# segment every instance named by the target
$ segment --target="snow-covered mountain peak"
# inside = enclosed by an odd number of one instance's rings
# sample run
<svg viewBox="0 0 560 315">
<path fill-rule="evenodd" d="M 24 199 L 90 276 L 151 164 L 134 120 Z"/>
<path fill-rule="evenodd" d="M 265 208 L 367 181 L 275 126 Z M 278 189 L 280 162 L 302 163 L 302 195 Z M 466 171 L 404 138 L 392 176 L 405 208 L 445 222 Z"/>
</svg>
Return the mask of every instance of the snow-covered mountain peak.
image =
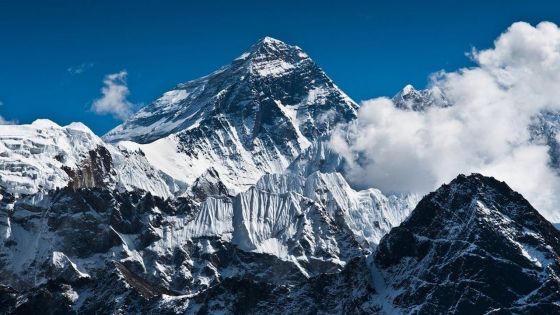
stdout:
<svg viewBox="0 0 560 315">
<path fill-rule="evenodd" d="M 418 205 L 415 210 L 407 220 L 411 225 L 428 220 L 435 222 L 441 222 L 448 221 L 436 233 L 455 233 L 464 229 L 469 229 L 474 219 L 490 223 L 490 227 L 499 223 L 507 221 L 509 228 L 513 228 L 518 224 L 528 225 L 532 224 L 543 225 L 546 220 L 518 193 L 509 188 L 507 184 L 492 177 L 486 177 L 480 174 L 473 174 L 469 175 L 460 175 L 448 184 L 444 185 L 434 192 L 427 195 Z"/>
<path fill-rule="evenodd" d="M 289 45 L 279 40 L 269 37 L 265 37 L 252 46 L 249 50 L 236 60 L 243 60 L 251 74 L 264 77 L 271 76 L 281 76 L 290 73 L 291 70 L 299 66 L 303 63 L 314 63 L 305 52 L 296 46 Z"/>
<path fill-rule="evenodd" d="M 264 45 L 286 45 L 285 43 L 280 40 L 274 38 L 269 36 L 265 36 L 259 40 L 259 43 L 261 43 Z"/>
<path fill-rule="evenodd" d="M 298 46 L 290 45 L 280 40 L 267 36 L 262 38 L 254 44 L 244 53 L 248 57 L 252 57 L 254 58 L 259 56 L 278 57 L 282 54 L 285 54 L 291 51 L 296 52 L 304 52 Z M 308 57 L 307 55 L 303 55 L 300 57 L 304 58 Z"/>
<path fill-rule="evenodd" d="M 33 121 L 30 125 L 38 127 L 49 128 L 60 128 L 60 125 L 59 125 L 53 121 L 48 119 L 35 119 L 37 120 Z"/>
<path fill-rule="evenodd" d="M 75 122 L 63 127 L 48 119 L 39 119 L 30 124 L 22 125 L 0 125 L 0 190 L 15 195 L 23 195 L 48 193 L 52 190 L 69 186 L 73 188 L 88 187 L 100 187 L 127 190 L 143 189 L 155 195 L 166 197 L 181 189 L 181 184 L 160 171 L 154 169 L 140 152 L 124 149 L 124 146 L 115 147 L 105 143 L 84 124 Z"/>
<path fill-rule="evenodd" d="M 127 140 L 142 144 L 138 147 L 157 168 L 157 161 L 166 161 L 159 169 L 167 173 L 188 174 L 188 178 L 180 177 L 190 184 L 209 167 L 213 166 L 221 181 L 238 192 L 254 184 L 265 173 L 282 173 L 296 157 L 316 140 L 327 138 L 338 123 L 348 123 L 356 117 L 357 106 L 301 49 L 270 38 L 264 38 L 229 65 L 207 76 L 181 84 L 138 112 L 122 124 L 104 136 L 105 141 L 114 142 Z"/>
<path fill-rule="evenodd" d="M 489 213 L 485 211 L 479 212 L 481 207 L 492 208 L 511 218 L 522 217 L 526 218 L 525 215 L 532 215 L 531 206 L 523 197 L 523 196 L 509 188 L 507 184 L 492 177 L 488 177 L 475 173 L 468 176 L 461 174 L 448 184 L 444 185 L 436 191 L 428 195 L 426 199 L 439 203 L 443 206 L 441 209 L 447 211 L 453 211 L 452 215 L 456 217 L 460 215 L 473 216 L 473 211 L 478 213 L 475 215 L 482 216 Z M 509 203 L 517 205 L 509 207 Z M 455 211 L 458 207 L 462 211 Z M 443 204 L 447 202 L 451 204 Z M 498 203 L 501 207 L 497 207 Z M 443 213 L 438 215 L 444 215 Z"/>
<path fill-rule="evenodd" d="M 431 107 L 446 107 L 451 106 L 445 96 L 439 88 L 435 86 L 422 90 L 416 90 L 412 84 L 408 84 L 392 98 L 396 107 L 403 110 L 422 111 L 426 110 Z"/>
<path fill-rule="evenodd" d="M 280 40 L 267 36 L 265 36 L 258 41 L 254 44 L 253 44 L 249 50 L 249 52 L 255 55 L 259 54 L 264 54 L 276 52 L 284 52 L 293 48 L 296 46 L 291 46 Z"/>
<path fill-rule="evenodd" d="M 325 120 L 326 112 L 335 110 L 339 112 L 338 116 L 355 117 L 357 105 L 341 91 L 323 71 L 299 48 L 266 36 L 230 64 L 207 76 L 178 85 L 175 89 L 169 91 L 104 136 L 105 140 L 111 142 L 130 140 L 141 143 L 148 143 L 174 133 L 195 128 L 206 118 L 220 114 L 228 118 L 233 114 L 245 113 L 241 118 L 249 123 L 258 121 L 257 113 L 259 109 L 267 109 L 267 117 L 275 112 L 289 119 L 302 117 L 307 119 L 291 122 L 298 124 L 311 120 Z M 341 117 L 335 117 L 330 123 L 336 123 Z"/>
</svg>

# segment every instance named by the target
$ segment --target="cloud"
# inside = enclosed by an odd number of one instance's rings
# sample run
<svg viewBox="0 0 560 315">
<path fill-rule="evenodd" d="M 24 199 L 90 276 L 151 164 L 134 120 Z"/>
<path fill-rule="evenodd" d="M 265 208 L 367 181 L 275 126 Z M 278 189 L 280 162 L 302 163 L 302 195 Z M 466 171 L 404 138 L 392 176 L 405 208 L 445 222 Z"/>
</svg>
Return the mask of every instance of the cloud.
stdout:
<svg viewBox="0 0 560 315">
<path fill-rule="evenodd" d="M 126 82 L 127 74 L 126 70 L 119 71 L 121 72 L 106 75 L 103 81 L 104 85 L 101 90 L 103 96 L 93 102 L 91 109 L 96 113 L 101 114 L 110 114 L 119 119 L 123 120 L 129 117 L 133 113 L 134 104 L 127 100 L 127 98 L 130 93 Z"/>
<path fill-rule="evenodd" d="M 453 106 L 445 108 L 433 107 L 421 113 L 396 109 L 390 98 L 379 98 L 363 102 L 357 120 L 350 125 L 339 129 L 332 135 L 331 144 L 348 162 L 347 175 L 354 184 L 360 186 L 375 186 L 387 192 L 414 192 L 425 193 L 452 179 L 459 173 L 479 172 L 505 181 L 514 189 L 521 193 L 550 220 L 560 222 L 560 178 L 557 170 L 551 168 L 548 145 L 532 141 L 529 129 L 536 115 L 544 111 L 560 111 L 560 30 L 554 23 L 543 22 L 534 27 L 526 23 L 521 22 L 512 24 L 494 43 L 494 47 L 483 51 L 473 50 L 471 56 L 476 66 L 452 72 L 443 72 L 432 75 L 430 88 L 441 90 Z"/>
<path fill-rule="evenodd" d="M 95 65 L 92 63 L 82 63 L 82 64 L 75 66 L 67 68 L 67 72 L 68 72 L 73 75 L 77 75 L 80 74 L 93 67 Z"/>
</svg>

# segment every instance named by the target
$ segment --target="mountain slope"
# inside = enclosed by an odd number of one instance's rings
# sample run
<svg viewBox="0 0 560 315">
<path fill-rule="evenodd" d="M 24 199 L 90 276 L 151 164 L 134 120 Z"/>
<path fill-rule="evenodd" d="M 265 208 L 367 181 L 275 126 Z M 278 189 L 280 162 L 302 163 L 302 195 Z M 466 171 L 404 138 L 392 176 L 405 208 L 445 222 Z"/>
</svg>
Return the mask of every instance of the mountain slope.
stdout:
<svg viewBox="0 0 560 315">
<path fill-rule="evenodd" d="M 461 176 L 422 199 L 409 218 L 382 239 L 375 257 L 387 285 L 380 298 L 389 300 L 403 311 L 422 314 L 445 313 L 459 314 L 474 313 L 523 313 L 539 314 L 560 312 L 560 288 L 560 233 L 533 208 L 521 195 L 511 190 L 505 183 L 476 174 L 469 176 Z"/>
</svg>

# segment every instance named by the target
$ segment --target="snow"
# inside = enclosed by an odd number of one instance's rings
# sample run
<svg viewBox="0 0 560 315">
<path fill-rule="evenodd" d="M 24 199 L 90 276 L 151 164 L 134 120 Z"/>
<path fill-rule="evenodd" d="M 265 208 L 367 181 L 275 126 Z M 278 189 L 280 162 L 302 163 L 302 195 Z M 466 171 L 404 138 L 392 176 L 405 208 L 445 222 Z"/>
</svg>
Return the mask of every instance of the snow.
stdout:
<svg viewBox="0 0 560 315">
<path fill-rule="evenodd" d="M 60 128 L 60 126 L 54 122 L 48 119 L 38 119 L 33 122 L 32 122 L 31 126 L 35 127 L 36 128 L 44 128 L 46 129 L 51 128 L 56 129 Z"/>
<path fill-rule="evenodd" d="M 275 102 L 282 112 L 289 120 L 293 126 L 298 126 L 301 124 L 297 118 L 297 110 L 299 106 L 287 106 L 283 105 L 280 101 L 275 101 Z M 307 149 L 312 143 L 303 135 L 298 127 L 293 129 L 295 129 L 297 136 L 297 140 L 299 144 L 301 150 Z"/>
<path fill-rule="evenodd" d="M 400 224 L 409 213 L 419 200 L 419 196 L 414 195 L 406 196 L 384 196 L 379 190 L 371 189 L 358 192 L 352 189 L 340 173 L 329 173 L 313 172 L 306 179 L 292 173 L 280 174 L 271 174 L 265 175 L 257 182 L 256 187 L 276 194 L 283 194 L 291 192 L 303 195 L 323 205 L 333 218 L 340 214 L 358 239 L 371 245 L 376 245 L 382 236 L 389 231 L 391 227 Z"/>
<path fill-rule="evenodd" d="M 311 89 L 308 93 L 305 103 L 306 104 L 315 104 L 324 105 L 326 102 L 326 96 L 327 98 L 329 92 L 323 88 L 321 87 L 316 87 L 318 88 Z"/>
<path fill-rule="evenodd" d="M 202 174 L 209 165 L 197 165 L 197 169 L 192 172 L 185 171 L 185 164 L 187 164 L 186 157 L 178 153 L 176 140 L 172 137 L 166 137 L 152 143 L 144 145 L 139 144 L 129 141 L 120 142 L 117 144 L 132 150 L 140 150 L 145 154 L 146 158 L 151 165 L 162 171 L 175 179 L 188 183 L 192 183 L 196 178 Z"/>
<path fill-rule="evenodd" d="M 252 71 L 260 76 L 264 77 L 273 76 L 279 76 L 284 75 L 290 72 L 290 70 L 295 69 L 294 65 L 291 64 L 282 60 L 273 60 L 273 61 L 253 63 L 252 67 Z"/>
<path fill-rule="evenodd" d="M 261 241 L 256 247 L 255 252 L 260 253 L 264 253 L 273 255 L 277 257 L 284 258 L 288 257 L 289 255 L 287 246 L 277 238 L 271 238 Z"/>
<path fill-rule="evenodd" d="M 249 52 L 245 52 L 235 59 L 236 60 L 243 60 L 247 59 L 250 55 L 250 53 Z"/>
<path fill-rule="evenodd" d="M 277 39 L 273 38 L 269 36 L 265 36 L 262 40 L 263 43 L 268 44 L 280 45 L 284 45 L 286 44 Z"/>
<path fill-rule="evenodd" d="M 406 95 L 416 90 L 414 88 L 411 84 L 407 84 L 402 90 L 402 95 Z"/>
<path fill-rule="evenodd" d="M 27 125 L 0 125 L 0 186 L 4 187 L 9 193 L 22 194 L 34 194 L 44 189 L 49 190 L 65 186 L 69 179 L 62 167 L 77 168 L 80 162 L 88 156 L 88 152 L 103 144 L 101 140 L 82 124 L 73 123 L 63 128 L 50 120 L 42 119 Z"/>
<path fill-rule="evenodd" d="M 298 228 L 296 219 L 302 212 L 297 197 L 291 194 L 276 195 L 260 191 L 254 188 L 249 189 L 249 190 L 238 195 L 236 202 L 233 219 L 234 231 L 232 242 L 237 245 L 242 250 L 250 251 L 272 249 L 280 249 L 279 241 L 269 244 L 271 248 L 263 247 L 263 242 L 275 237 L 281 237 L 284 242 L 294 236 Z M 283 253 L 286 251 L 279 251 Z"/>
<path fill-rule="evenodd" d="M 191 238 L 195 238 L 205 236 L 217 236 L 223 239 L 227 240 L 231 239 L 231 234 L 233 231 L 233 208 L 231 202 L 226 199 L 220 199 L 211 197 L 206 199 L 201 206 L 201 209 L 193 220 L 189 222 L 185 228 L 186 232 L 186 237 Z"/>
<path fill-rule="evenodd" d="M 536 266 L 540 268 L 546 268 L 546 267 L 554 262 L 554 260 L 552 259 L 547 258 L 545 254 L 541 251 L 530 245 L 521 243 L 517 243 L 523 255 L 524 256 L 529 260 Z"/>
<path fill-rule="evenodd" d="M 85 272 L 79 270 L 78 266 L 73 262 L 63 253 L 59 251 L 53 251 L 52 254 L 52 263 L 54 267 L 60 269 L 60 270 L 64 270 L 68 268 L 71 268 L 73 272 L 75 272 L 79 278 L 91 278 L 91 276 Z"/>
<path fill-rule="evenodd" d="M 154 169 L 147 159 L 137 152 L 140 147 L 129 142 L 117 147 L 105 143 L 82 123 L 72 123 L 67 126 L 62 127 L 49 120 L 38 120 L 28 125 L 0 125 L 0 186 L 10 192 L 18 195 L 27 194 L 34 194 L 68 186 L 70 179 L 64 168 L 75 170 L 83 167 L 84 163 L 90 163 L 90 151 L 103 147 L 109 151 L 114 169 L 108 171 L 105 185 L 114 185 L 118 188 L 126 190 L 141 189 L 163 197 L 168 197 L 185 189 L 186 184 Z"/>
<path fill-rule="evenodd" d="M 75 303 L 79 298 L 79 294 L 75 291 L 69 286 L 68 286 L 66 291 L 63 292 L 63 294 L 71 303 Z"/>
<path fill-rule="evenodd" d="M 162 104 L 175 103 L 180 102 L 187 98 L 189 96 L 189 92 L 185 90 L 181 89 L 182 90 L 175 90 L 169 91 L 163 94 L 163 96 L 158 99 L 158 103 Z"/>
</svg>

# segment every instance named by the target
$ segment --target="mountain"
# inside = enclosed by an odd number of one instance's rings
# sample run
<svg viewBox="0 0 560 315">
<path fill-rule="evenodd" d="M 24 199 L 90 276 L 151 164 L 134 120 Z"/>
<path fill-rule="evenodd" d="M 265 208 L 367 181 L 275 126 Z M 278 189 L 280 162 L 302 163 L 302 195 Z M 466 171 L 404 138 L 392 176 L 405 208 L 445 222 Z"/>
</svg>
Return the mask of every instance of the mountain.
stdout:
<svg viewBox="0 0 560 315">
<path fill-rule="evenodd" d="M 540 215 L 521 195 L 513 191 L 504 183 L 494 179 L 475 174 L 470 176 L 461 176 L 422 199 L 409 218 L 383 238 L 375 255 L 375 259 L 385 283 L 382 298 L 393 304 L 404 313 L 432 314 L 437 313 L 468 314 L 504 313 L 535 314 L 550 314 L 560 312 L 560 277 L 560 232 Z"/>
<path fill-rule="evenodd" d="M 240 192 L 256 182 L 259 177 L 267 173 L 281 173 L 305 149 L 318 139 L 326 138 L 337 124 L 352 121 L 356 116 L 357 105 L 333 83 L 331 79 L 298 47 L 289 45 L 266 36 L 229 65 L 207 76 L 181 84 L 135 114 L 102 138 L 109 142 L 119 142 L 131 148 L 141 150 L 152 163 L 162 171 L 179 180 L 191 184 L 211 166 L 226 186 L 236 192 Z"/>
<path fill-rule="evenodd" d="M 405 110 L 422 111 L 432 107 L 447 107 L 451 105 L 441 90 L 437 87 L 421 90 L 416 90 L 411 84 L 407 85 L 391 99 L 397 108 Z"/>
<path fill-rule="evenodd" d="M 375 191 L 366 194 L 352 192 L 338 175 L 327 175 L 316 173 L 303 185 L 290 189 L 274 182 L 281 181 L 281 175 L 272 175 L 261 180 L 258 185 L 233 197 L 208 197 L 201 203 L 191 198 L 163 199 L 144 192 L 120 192 L 103 188 L 63 188 L 46 195 L 38 202 L 31 196 L 15 198 L 6 193 L 0 203 L 3 214 L 1 227 L 0 270 L 6 293 L 0 297 L 12 302 L 5 304 L 8 310 L 26 313 L 52 304 L 52 313 L 83 312 L 145 312 L 149 310 L 196 308 L 215 303 L 212 297 L 221 298 L 218 290 L 241 287 L 259 292 L 261 286 L 273 290 L 305 285 L 317 277 L 342 277 L 341 272 L 352 274 L 348 269 L 349 265 L 365 263 L 364 257 L 374 249 L 374 243 L 367 243 L 377 240 L 407 212 Z M 253 298 L 240 295 L 237 304 Z M 338 186 L 350 190 L 347 198 Z M 344 286 L 348 289 L 357 284 L 348 281 Z M 316 200 L 296 192 L 306 191 Z M 395 214 L 387 215 L 392 209 L 400 209 Z M 228 310 L 224 304 L 215 309 Z M 228 297 L 233 300 L 239 292 Z"/>
<path fill-rule="evenodd" d="M 201 206 L 187 198 L 167 200 L 140 193 L 118 193 L 99 188 L 61 189 L 38 205 L 31 206 L 32 198 L 3 199 L 1 206 L 14 212 L 0 256 L 3 284 L 0 289 L 3 310 L 16 313 L 32 313 L 40 310 L 58 314 L 75 312 L 142 313 L 317 313 L 397 314 L 414 312 L 420 314 L 449 313 L 456 314 L 501 313 L 548 314 L 557 313 L 560 288 L 560 233 L 535 210 L 523 197 L 495 179 L 475 174 L 468 176 L 462 175 L 422 199 L 409 217 L 399 227 L 393 228 L 373 251 L 365 250 L 343 219 L 331 214 L 327 207 L 294 193 L 269 194 L 262 188 L 283 180 L 277 177 L 264 180 L 258 186 L 232 199 L 208 198 Z"/>
</svg>

